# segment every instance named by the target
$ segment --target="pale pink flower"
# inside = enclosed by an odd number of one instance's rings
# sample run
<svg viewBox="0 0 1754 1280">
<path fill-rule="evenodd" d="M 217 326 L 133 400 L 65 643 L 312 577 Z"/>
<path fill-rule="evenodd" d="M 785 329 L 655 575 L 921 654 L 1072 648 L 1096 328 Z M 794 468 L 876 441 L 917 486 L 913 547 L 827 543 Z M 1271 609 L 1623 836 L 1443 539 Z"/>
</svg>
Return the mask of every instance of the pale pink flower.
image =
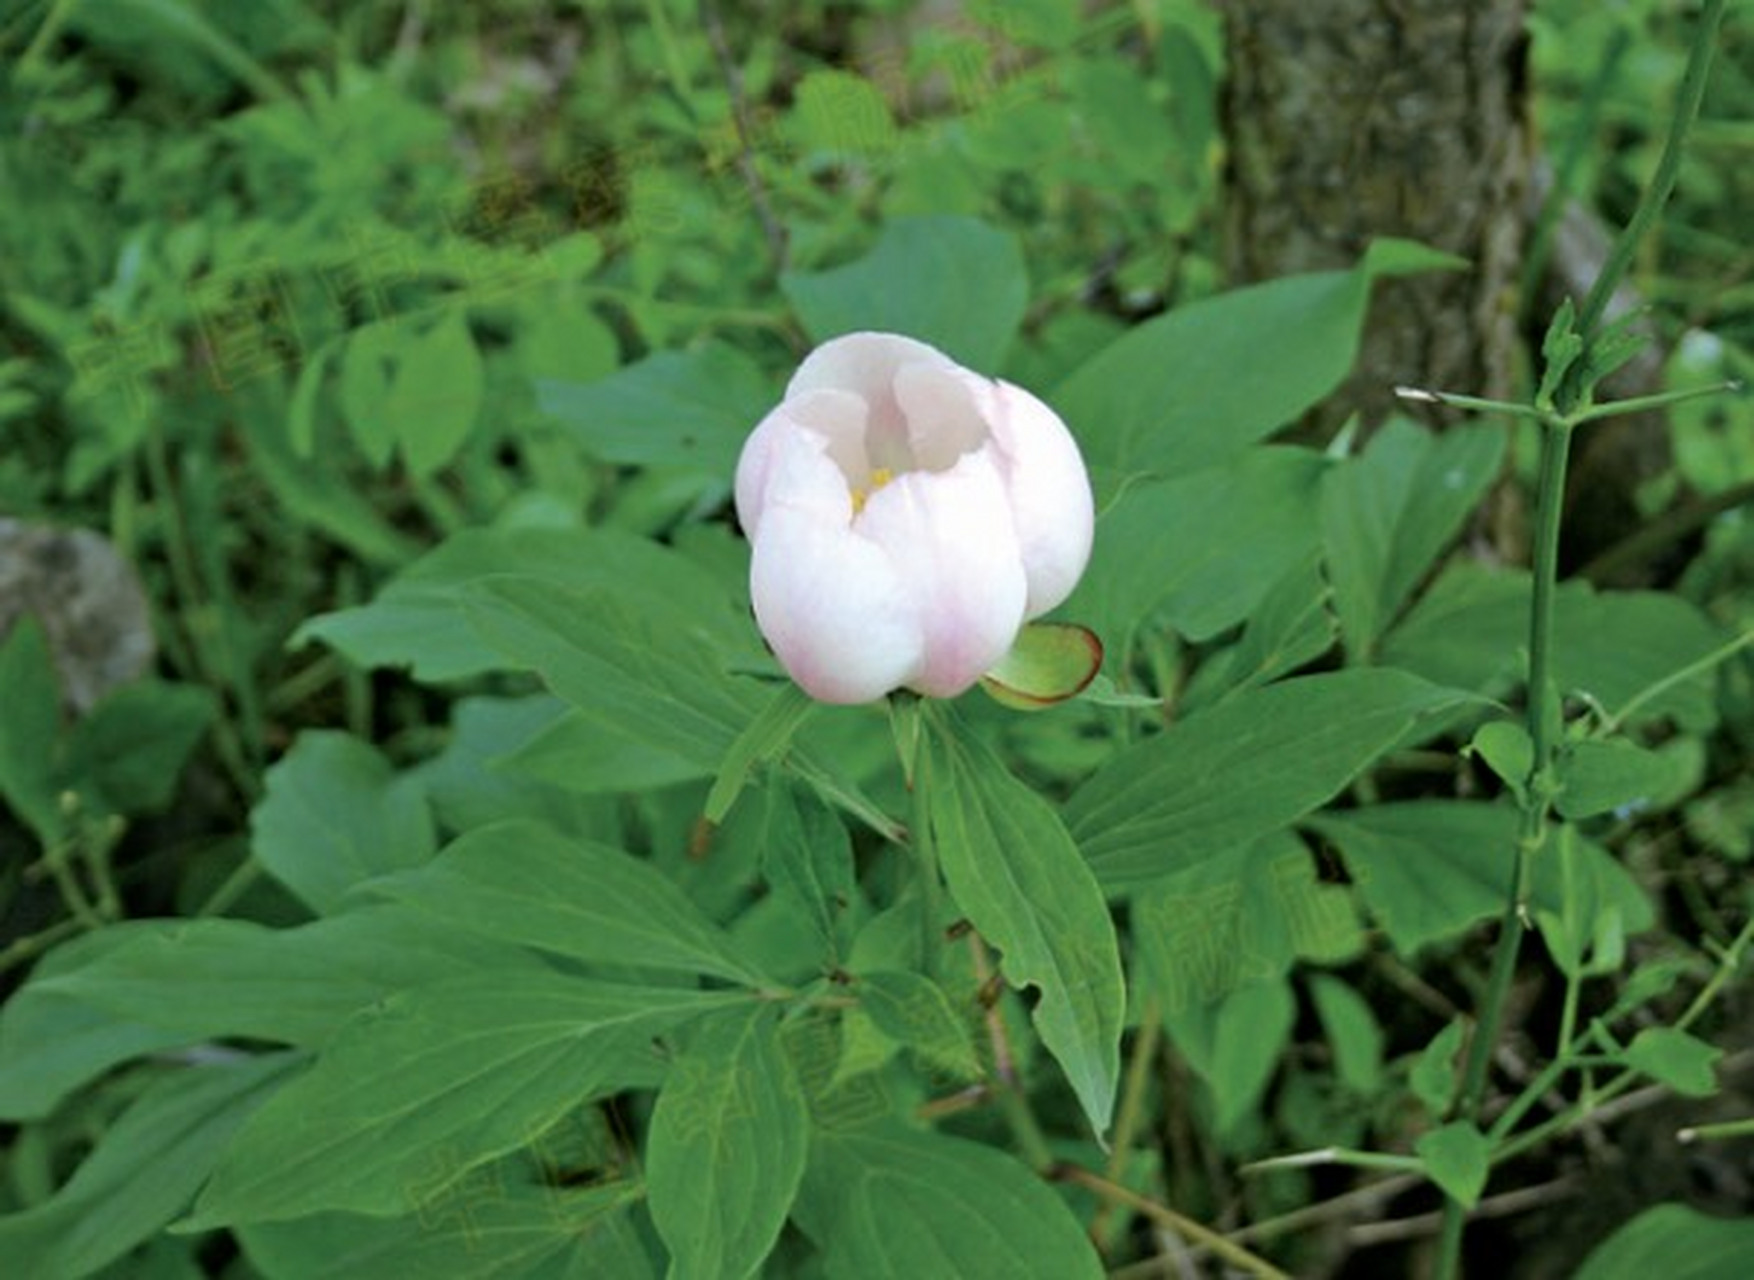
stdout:
<svg viewBox="0 0 1754 1280">
<path fill-rule="evenodd" d="M 900 335 L 866 332 L 838 337 L 813 350 L 794 375 L 781 402 L 755 429 L 743 449 L 734 484 L 737 512 L 752 545 L 751 589 L 758 626 L 789 674 L 812 697 L 832 703 L 864 703 L 901 687 L 944 698 L 963 692 L 1007 653 L 1025 622 L 1053 608 L 1069 595 L 1088 561 L 1093 533 L 1093 500 L 1083 460 L 1066 426 L 1043 402 L 1016 386 L 973 373 L 924 343 Z"/>
</svg>

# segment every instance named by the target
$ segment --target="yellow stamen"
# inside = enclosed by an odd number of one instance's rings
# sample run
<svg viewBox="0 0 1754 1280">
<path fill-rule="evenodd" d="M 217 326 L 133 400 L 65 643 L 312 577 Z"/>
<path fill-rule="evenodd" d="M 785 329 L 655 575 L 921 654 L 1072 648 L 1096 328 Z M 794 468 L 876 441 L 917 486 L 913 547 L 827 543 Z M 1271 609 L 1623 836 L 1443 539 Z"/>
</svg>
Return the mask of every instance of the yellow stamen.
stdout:
<svg viewBox="0 0 1754 1280">
<path fill-rule="evenodd" d="M 870 474 L 868 487 L 853 487 L 852 492 L 853 512 L 855 516 L 862 512 L 870 496 L 894 479 L 894 472 L 887 468 L 877 468 Z"/>
</svg>

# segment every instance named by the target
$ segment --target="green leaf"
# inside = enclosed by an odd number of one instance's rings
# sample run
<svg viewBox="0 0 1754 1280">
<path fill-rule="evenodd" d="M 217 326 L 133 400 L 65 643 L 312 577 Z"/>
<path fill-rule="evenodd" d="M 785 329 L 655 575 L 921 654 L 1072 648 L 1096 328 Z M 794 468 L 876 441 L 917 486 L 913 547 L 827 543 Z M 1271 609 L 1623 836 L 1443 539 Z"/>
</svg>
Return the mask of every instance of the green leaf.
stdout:
<svg viewBox="0 0 1754 1280">
<path fill-rule="evenodd" d="M 1381 632 L 1386 629 L 1496 476 L 1505 450 L 1505 432 L 1495 427 L 1460 425 L 1435 437 L 1406 420 L 1395 419 L 1378 431 L 1362 454 L 1331 469 L 1323 480 L 1321 518 L 1336 610 L 1348 651 L 1360 662 L 1369 657 Z"/>
<path fill-rule="evenodd" d="M 1456 259 L 1401 242 L 1378 241 L 1356 269 L 1287 277 L 1182 306 L 1134 328 L 1081 367 L 1049 399 L 1072 426 L 1092 463 L 1120 472 L 1178 476 L 1220 463 L 1292 421 L 1338 386 L 1352 367 L 1371 283 L 1378 276 L 1462 265 Z"/>
<path fill-rule="evenodd" d="M 118 814 L 139 815 L 163 812 L 175 795 L 183 766 L 219 712 L 218 701 L 211 691 L 195 686 L 142 679 L 119 688 L 102 699 L 87 717 L 76 724 L 68 739 L 68 777 L 90 788 L 103 806 Z"/>
<path fill-rule="evenodd" d="M 1023 253 L 1015 237 L 972 218 L 957 216 L 896 217 L 885 223 L 878 242 L 867 255 L 844 266 L 816 273 L 789 273 L 781 277 L 781 288 L 814 343 L 852 331 L 873 330 L 904 334 L 930 344 L 979 373 L 996 374 L 1023 318 L 1029 292 Z"/>
<path fill-rule="evenodd" d="M 478 1166 L 527 1144 L 571 1109 L 602 1093 L 654 1082 L 662 1072 L 651 1041 L 712 1010 L 749 1000 L 746 994 L 613 985 L 509 964 L 498 971 L 442 981 L 391 997 L 345 1025 L 310 1071 L 287 1086 L 254 1116 L 225 1154 L 186 1227 L 194 1231 L 234 1223 L 294 1218 L 330 1209 L 384 1215 L 405 1214 L 438 1196 Z"/>
<path fill-rule="evenodd" d="M 1659 1275 L 1666 1280 L 1745 1280 L 1754 1254 L 1754 1218 L 1715 1218 L 1683 1204 L 1661 1204 L 1643 1211 L 1594 1248 L 1572 1280 L 1644 1280 Z"/>
<path fill-rule="evenodd" d="M 1624 1058 L 1629 1065 L 1685 1096 L 1708 1097 L 1718 1090 L 1713 1066 L 1722 1056 L 1722 1050 L 1677 1028 L 1667 1027 L 1646 1027 L 1638 1033 L 1624 1051 Z"/>
<path fill-rule="evenodd" d="M 0 1250 L 12 1275 L 81 1277 L 108 1266 L 157 1233 L 186 1208 L 231 1137 L 276 1088 L 295 1061 L 292 1055 L 272 1055 L 238 1062 L 177 1069 L 158 1078 L 111 1123 L 71 1177 L 53 1196 L 25 1211 L 0 1217 Z"/>
<path fill-rule="evenodd" d="M 1510 886 L 1518 824 L 1517 812 L 1505 805 L 1436 800 L 1388 803 L 1311 817 L 1307 825 L 1340 848 L 1360 894 L 1398 951 L 1408 955 L 1433 941 L 1453 936 L 1476 922 L 1498 915 Z M 1579 836 L 1575 876 L 1589 880 L 1595 901 L 1619 911 L 1628 933 L 1650 927 L 1652 908 L 1639 887 L 1612 856 Z M 1563 868 L 1555 857 L 1535 859 L 1531 908 L 1562 912 L 1566 898 Z"/>
<path fill-rule="evenodd" d="M 42 629 L 33 616 L 25 615 L 0 640 L 0 703 L 8 709 L 0 719 L 0 797 L 30 826 L 44 844 L 54 843 L 63 824 L 54 777 L 55 745 L 60 733 L 60 689 Z"/>
<path fill-rule="evenodd" d="M 1058 1280 L 1100 1280 L 1104 1267 L 1068 1205 L 1023 1164 L 991 1148 L 961 1139 L 888 1127 L 816 1135 L 797 1216 L 805 1232 L 821 1247 L 827 1280 L 916 1280 L 920 1277 L 1051 1276 Z"/>
<path fill-rule="evenodd" d="M 525 945 L 586 962 L 692 974 L 709 974 L 758 987 L 767 980 L 739 955 L 731 939 L 699 911 L 676 884 L 648 862 L 601 844 L 570 838 L 534 822 L 514 820 L 471 831 L 452 843 L 432 862 L 417 871 L 380 880 L 371 888 L 450 927 L 509 943 Z"/>
<path fill-rule="evenodd" d="M 399 345 L 400 358 L 390 410 L 397 417 L 397 435 L 405 463 L 412 476 L 425 477 L 452 459 L 467 439 L 480 414 L 484 398 L 485 374 L 483 362 L 461 310 L 451 310 L 430 328 Z"/>
<path fill-rule="evenodd" d="M 1422 1135 L 1415 1141 L 1415 1151 L 1423 1163 L 1427 1174 L 1446 1194 L 1470 1210 L 1476 1206 L 1487 1180 L 1492 1146 L 1491 1141 L 1470 1122 L 1456 1121 Z"/>
<path fill-rule="evenodd" d="M 320 1047 L 350 1015 L 398 991 L 443 977 L 477 972 L 506 953 L 471 937 L 438 928 L 399 908 L 369 907 L 292 929 L 272 929 L 242 920 L 212 919 L 177 921 L 149 931 L 130 931 L 86 963 L 34 979 L 27 989 L 44 998 L 70 1000 L 113 1017 L 175 1033 L 182 1042 L 238 1037 L 305 1047 Z"/>
<path fill-rule="evenodd" d="M 427 1280 L 573 1280 L 588 1275 L 624 1280 L 658 1280 L 659 1276 L 628 1213 L 642 1192 L 639 1182 L 621 1181 L 579 1188 L 514 1182 L 497 1166 L 489 1166 L 446 1196 L 417 1215 L 389 1218 L 337 1213 L 318 1214 L 288 1222 L 250 1224 L 238 1230 L 247 1258 L 270 1280 L 378 1280 L 399 1275 Z"/>
<path fill-rule="evenodd" d="M 968 1020 L 959 1016 L 941 986 L 922 974 L 897 970 L 880 970 L 860 975 L 856 989 L 861 1007 L 879 1031 L 963 1079 L 977 1078 L 982 1070 Z"/>
<path fill-rule="evenodd" d="M 601 745 L 588 757 L 575 756 L 570 770 L 563 772 L 559 743 L 553 756 L 542 760 L 553 764 L 559 776 L 551 776 L 531 758 L 540 755 L 535 746 L 571 714 L 563 703 L 544 692 L 511 697 L 467 696 L 454 700 L 443 750 L 408 771 L 422 784 L 440 827 L 457 832 L 515 816 L 540 820 L 558 828 L 583 834 L 619 834 L 615 797 L 592 794 L 595 790 L 636 790 L 680 780 L 636 781 L 625 787 L 596 786 L 606 780 L 591 775 L 591 765 L 614 771 L 619 763 L 599 758 L 608 753 Z M 569 785 L 580 772 L 587 774 L 583 795 Z M 628 776 L 636 776 L 641 764 L 635 763 Z"/>
<path fill-rule="evenodd" d="M 796 686 L 787 683 L 737 737 L 727 751 L 707 798 L 704 814 L 707 821 L 715 823 L 722 821 L 758 764 L 774 760 L 786 750 L 794 734 L 816 704 Z"/>
<path fill-rule="evenodd" d="M 1566 746 L 1558 761 L 1560 788 L 1554 802 L 1559 815 L 1572 821 L 1610 812 L 1635 812 L 1661 803 L 1675 796 L 1678 766 L 1684 767 L 1684 761 L 1625 741 L 1581 741 Z"/>
<path fill-rule="evenodd" d="M 480 415 L 485 385 L 484 367 L 461 310 L 450 310 L 428 327 L 418 330 L 402 319 L 380 321 L 355 331 L 349 338 L 341 363 L 339 394 L 341 407 L 357 443 L 374 466 L 383 466 L 397 447 L 412 476 L 425 477 L 456 455 Z"/>
<path fill-rule="evenodd" d="M 1289 982 L 1280 978 L 1240 986 L 1216 1002 L 1165 1013 L 1165 1027 L 1183 1055 L 1212 1092 L 1215 1130 L 1222 1136 L 1259 1111 L 1261 1100 L 1284 1057 L 1296 1018 L 1296 1003 Z"/>
<path fill-rule="evenodd" d="M 1327 652 L 1336 638 L 1336 623 L 1328 607 L 1331 591 L 1322 572 L 1320 557 L 1313 553 L 1281 575 L 1249 615 L 1240 640 L 1215 661 L 1201 665 L 1179 703 L 1187 713 L 1240 689 L 1257 687 L 1295 671 Z"/>
<path fill-rule="evenodd" d="M 466 588 L 494 575 L 521 575 L 580 592 L 601 587 L 679 627 L 700 628 L 726 647 L 752 634 L 743 606 L 721 580 L 686 557 L 649 539 L 609 530 L 508 529 L 466 531 L 453 536 L 397 574 L 369 605 L 316 616 L 298 629 L 293 645 L 320 639 L 363 667 L 408 666 L 424 682 L 456 681 L 505 667 L 504 656 L 473 632 L 465 616 Z"/>
<path fill-rule="evenodd" d="M 343 732 L 316 730 L 303 733 L 286 756 L 266 773 L 266 794 L 251 813 L 252 850 L 264 867 L 318 914 L 334 912 L 352 887 L 376 876 L 422 864 L 431 856 L 436 843 L 431 817 L 417 781 L 397 777 L 389 763 L 370 745 Z"/>
<path fill-rule="evenodd" d="M 1113 1104 L 1125 1007 L 1125 992 L 1115 930 L 1099 886 L 1051 806 L 1010 774 L 999 760 L 956 722 L 939 722 L 928 740 L 927 800 L 933 836 L 952 898 L 981 934 L 1002 952 L 1002 970 L 1013 987 L 1035 984 L 1041 995 L 1031 1015 L 1043 1042 L 1063 1068 L 1091 1124 L 1100 1135 L 1107 1128 Z"/>
<path fill-rule="evenodd" d="M 851 841 L 840 819 L 813 795 L 802 793 L 777 778 L 754 795 L 747 795 L 732 813 L 727 838 L 746 823 L 754 825 L 761 854 L 761 872 L 773 890 L 794 900 L 807 914 L 818 937 L 831 954 L 839 954 L 841 937 L 851 909 L 860 896 Z"/>
<path fill-rule="evenodd" d="M 1596 592 L 1585 582 L 1562 583 L 1555 598 L 1554 677 L 1561 692 L 1586 694 L 1611 713 L 1718 649 L 1725 637 L 1695 606 L 1675 595 L 1650 592 Z M 1443 573 L 1382 642 L 1380 660 L 1439 682 L 1496 697 L 1525 680 L 1529 598 L 1528 575 L 1459 563 Z M 1701 670 L 1640 703 L 1627 728 L 1671 718 L 1687 732 L 1704 733 L 1718 723 L 1714 672 Z"/>
<path fill-rule="evenodd" d="M 1534 746 L 1527 730 L 1517 721 L 1501 719 L 1483 724 L 1476 732 L 1468 748 L 1481 759 L 1520 802 L 1524 799 L 1528 781 L 1534 766 Z"/>
<path fill-rule="evenodd" d="M 597 381 L 580 384 L 543 379 L 535 384 L 540 410 L 567 426 L 580 447 L 599 460 L 616 465 L 685 468 L 729 481 L 745 438 L 777 399 L 765 375 L 748 357 L 724 343 L 711 342 L 684 352 L 658 352 Z"/>
<path fill-rule="evenodd" d="M 809 1114 L 801 1087 L 779 1037 L 776 1010 L 762 1009 L 710 1019 L 673 1063 L 654 1108 L 645 1157 L 650 1208 L 657 1231 L 671 1251 L 673 1277 L 719 1277 L 735 1280 L 754 1275 L 776 1242 L 803 1176 L 808 1144 Z"/>
<path fill-rule="evenodd" d="M 1205 641 L 1250 616 L 1276 581 L 1317 551 L 1316 502 L 1322 463 L 1304 450 L 1256 449 L 1222 467 L 1130 485 L 1100 516 L 1091 564 L 1062 613 L 1091 625 L 1116 657 L 1125 656 L 1136 629 L 1160 618 L 1193 641 Z"/>
<path fill-rule="evenodd" d="M 1310 853 L 1293 832 L 1281 831 L 1198 861 L 1141 888 L 1130 899 L 1132 934 L 1140 977 L 1166 1014 L 1219 1001 L 1244 986 L 1284 976 L 1298 955 L 1331 962 L 1355 956 L 1364 939 L 1348 889 L 1318 882 Z"/>
<path fill-rule="evenodd" d="M 1470 701 L 1467 696 L 1390 669 L 1359 669 L 1303 677 L 1234 695 L 1115 755 L 1074 794 L 1066 808 L 1067 823 L 1109 893 L 1124 892 L 1192 863 L 1238 847 L 1286 825 L 1328 801 L 1358 773 L 1433 717 Z"/>
<path fill-rule="evenodd" d="M 100 961 L 113 950 L 173 927 L 169 922 L 136 921 L 113 925 L 72 939 L 51 950 L 36 967 L 29 982 L 0 1005 L 0 1118 L 17 1121 L 42 1119 L 52 1113 L 67 1097 L 118 1063 L 185 1042 L 185 1035 L 87 1006 L 67 995 L 47 989 L 51 980 Z"/>
<path fill-rule="evenodd" d="M 1384 1035 L 1368 1002 L 1349 984 L 1334 976 L 1318 973 L 1310 977 L 1310 993 L 1333 1054 L 1335 1075 L 1350 1090 L 1364 1096 L 1372 1096 L 1379 1086 L 1382 1070 Z"/>
<path fill-rule="evenodd" d="M 1440 1117 L 1447 1113 L 1460 1088 L 1460 1056 L 1467 1033 L 1467 1022 L 1459 1016 L 1451 1020 L 1425 1047 L 1417 1057 L 1411 1070 L 1409 1083 L 1414 1094 L 1433 1116 Z"/>
<path fill-rule="evenodd" d="M 562 705 L 563 710 L 516 748 L 495 761 L 506 772 L 523 774 L 534 780 L 584 796 L 634 792 L 660 788 L 705 776 L 705 765 L 642 739 L 639 728 L 625 728 L 599 715 Z"/>
<path fill-rule="evenodd" d="M 536 670 L 556 695 L 600 722 L 620 726 L 649 747 L 695 763 L 705 775 L 714 772 L 738 735 L 777 691 L 764 692 L 752 682 L 732 680 L 716 657 L 711 635 L 672 610 L 662 611 L 604 585 L 579 591 L 533 577 L 505 577 L 482 582 L 472 590 L 469 617 L 478 632 L 512 664 Z"/>
</svg>

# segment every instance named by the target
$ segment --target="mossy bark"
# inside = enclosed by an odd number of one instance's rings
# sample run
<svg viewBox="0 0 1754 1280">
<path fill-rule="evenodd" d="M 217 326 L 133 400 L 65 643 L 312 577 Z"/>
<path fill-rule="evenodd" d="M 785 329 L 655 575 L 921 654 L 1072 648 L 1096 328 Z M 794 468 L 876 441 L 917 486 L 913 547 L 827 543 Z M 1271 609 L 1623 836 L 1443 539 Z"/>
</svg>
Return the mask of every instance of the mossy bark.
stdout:
<svg viewBox="0 0 1754 1280">
<path fill-rule="evenodd" d="M 1235 284 L 1354 264 L 1376 236 L 1409 237 L 1469 260 L 1468 270 L 1384 282 L 1377 291 L 1356 370 L 1345 386 L 1300 426 L 1302 437 L 1326 438 L 1354 411 L 1370 427 L 1395 407 L 1394 385 L 1412 384 L 1497 397 L 1509 394 L 1519 340 L 1515 289 L 1524 243 L 1527 177 L 1525 0 L 1220 0 L 1227 28 L 1229 67 L 1223 96 L 1229 151 L 1223 234 L 1228 278 Z"/>
</svg>

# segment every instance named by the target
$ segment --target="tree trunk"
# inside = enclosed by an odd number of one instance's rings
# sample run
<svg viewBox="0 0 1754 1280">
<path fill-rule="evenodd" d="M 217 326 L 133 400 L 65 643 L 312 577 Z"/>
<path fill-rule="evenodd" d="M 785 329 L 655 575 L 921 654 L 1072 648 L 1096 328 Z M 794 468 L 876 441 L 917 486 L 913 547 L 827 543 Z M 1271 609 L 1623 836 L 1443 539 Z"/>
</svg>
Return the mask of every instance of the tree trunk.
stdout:
<svg viewBox="0 0 1754 1280">
<path fill-rule="evenodd" d="M 1325 438 L 1355 411 L 1371 427 L 1396 406 L 1392 387 L 1408 384 L 1500 397 L 1510 393 L 1518 336 L 1516 286 L 1523 248 L 1527 173 L 1525 0 L 1219 0 L 1226 22 L 1230 65 L 1223 100 L 1230 153 L 1224 219 L 1226 264 L 1232 284 L 1354 264 L 1375 236 L 1407 237 L 1468 259 L 1472 269 L 1380 283 L 1357 365 L 1348 383 L 1301 426 L 1302 437 Z"/>
</svg>

